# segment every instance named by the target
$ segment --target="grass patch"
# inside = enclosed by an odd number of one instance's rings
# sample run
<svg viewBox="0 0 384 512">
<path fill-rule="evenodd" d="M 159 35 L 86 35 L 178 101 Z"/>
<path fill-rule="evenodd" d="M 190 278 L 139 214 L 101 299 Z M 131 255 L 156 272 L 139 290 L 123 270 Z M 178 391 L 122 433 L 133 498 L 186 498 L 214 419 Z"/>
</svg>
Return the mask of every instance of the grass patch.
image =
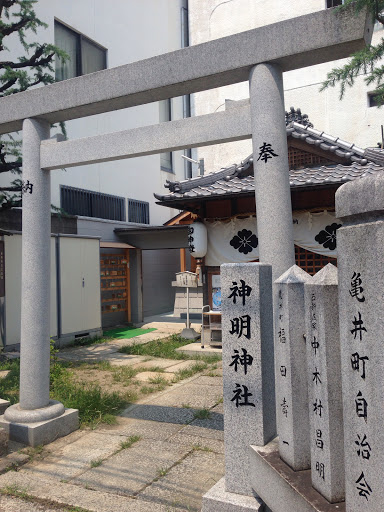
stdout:
<svg viewBox="0 0 384 512">
<path fill-rule="evenodd" d="M 210 448 L 209 447 L 198 444 L 194 445 L 193 444 L 192 449 L 195 451 L 212 452 L 214 451 Z"/>
<path fill-rule="evenodd" d="M 167 475 L 168 471 L 168 469 L 166 468 L 159 468 L 158 467 L 157 472 L 158 477 L 163 477 Z"/>
<path fill-rule="evenodd" d="M 92 460 L 90 463 L 91 468 L 99 467 L 103 462 L 103 459 L 101 458 L 97 458 L 99 459 Z"/>
<path fill-rule="evenodd" d="M 145 395 L 148 394 L 154 393 L 158 389 L 152 386 L 147 386 L 145 385 L 140 388 L 140 392 Z"/>
<path fill-rule="evenodd" d="M 194 419 L 209 419 L 211 416 L 211 414 L 209 410 L 207 409 L 200 409 L 194 412 Z"/>
<path fill-rule="evenodd" d="M 131 435 L 133 436 L 129 436 L 126 440 L 121 442 L 120 445 L 121 450 L 129 448 L 135 443 L 141 440 L 141 436 L 135 435 Z"/>
<path fill-rule="evenodd" d="M 65 407 L 78 409 L 81 425 L 95 426 L 100 423 L 110 423 L 112 415 L 118 414 L 128 403 L 122 396 L 115 392 L 110 393 L 102 390 L 100 386 L 96 384 L 84 383 L 75 383 L 71 381 L 70 376 L 66 376 L 58 379 L 53 382 L 51 390 L 51 397 L 63 403 Z"/>
<path fill-rule="evenodd" d="M 215 363 L 221 360 L 221 356 L 215 355 L 211 356 L 197 355 L 193 355 L 193 356 L 176 351 L 176 349 L 191 343 L 191 341 L 180 337 L 179 335 L 171 335 L 170 337 L 160 340 L 154 340 L 144 344 L 135 344 L 128 346 L 124 346 L 119 349 L 119 352 L 127 354 L 148 356 L 178 360 L 185 360 L 198 359 L 210 364 Z"/>
<path fill-rule="evenodd" d="M 28 493 L 26 488 L 21 487 L 16 484 L 12 484 L 6 486 L 1 489 L 0 490 L 1 495 L 17 497 L 28 501 L 32 499 L 32 498 Z"/>
<path fill-rule="evenodd" d="M 150 384 L 155 384 L 161 387 L 165 387 L 168 385 L 168 381 L 162 376 L 161 375 L 157 375 L 157 376 L 150 378 L 149 381 Z"/>
<path fill-rule="evenodd" d="M 172 378 L 172 382 L 179 382 L 179 381 L 190 377 L 208 368 L 208 364 L 204 362 L 198 362 L 185 369 L 182 369 L 176 372 L 173 379 Z"/>
</svg>

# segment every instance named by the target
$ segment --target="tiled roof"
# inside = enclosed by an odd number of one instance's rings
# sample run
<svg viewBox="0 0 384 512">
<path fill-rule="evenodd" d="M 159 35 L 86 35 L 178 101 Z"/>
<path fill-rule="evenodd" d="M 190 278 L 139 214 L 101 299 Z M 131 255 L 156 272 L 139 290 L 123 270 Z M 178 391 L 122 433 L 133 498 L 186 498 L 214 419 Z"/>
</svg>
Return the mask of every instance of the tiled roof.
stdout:
<svg viewBox="0 0 384 512">
<path fill-rule="evenodd" d="M 365 166 L 355 163 L 348 165 L 339 164 L 332 166 L 322 166 L 314 168 L 308 168 L 296 170 L 290 170 L 290 185 L 292 189 L 309 188 L 333 184 L 337 185 L 368 175 L 384 170 L 384 168 L 374 163 L 369 163 Z M 185 182 L 181 182 L 181 184 L 187 183 L 194 186 L 182 191 L 176 191 L 162 196 L 154 194 L 156 198 L 161 201 L 167 201 L 185 198 L 191 199 L 198 198 L 241 194 L 255 192 L 253 173 L 246 176 L 231 175 L 233 176 L 223 176 L 221 171 L 207 175 L 212 179 L 210 183 L 199 183 L 200 179 L 198 178 Z M 250 166 L 252 170 L 254 166 Z"/>
<path fill-rule="evenodd" d="M 304 140 L 307 144 L 319 147 L 323 150 L 332 153 L 345 160 L 345 164 L 333 164 L 295 170 L 290 170 L 290 180 L 291 188 L 308 188 L 322 186 L 326 186 L 330 184 L 340 185 L 348 181 L 384 170 L 384 151 L 377 148 L 363 149 L 353 144 L 315 129 L 310 124 L 306 125 L 294 121 L 288 123 L 286 127 L 288 137 Z M 253 167 L 253 155 L 251 155 L 238 165 L 233 165 L 205 175 L 178 182 L 167 182 L 166 186 L 171 191 L 165 195 L 154 194 L 157 199 L 162 202 L 167 202 L 184 198 L 198 198 L 254 192 Z"/>
<path fill-rule="evenodd" d="M 317 146 L 326 151 L 333 153 L 342 158 L 365 165 L 368 161 L 365 157 L 365 150 L 353 144 L 310 127 L 307 127 L 296 122 L 293 122 L 286 126 L 287 131 L 287 135 L 297 139 L 303 140 L 310 145 Z"/>
</svg>

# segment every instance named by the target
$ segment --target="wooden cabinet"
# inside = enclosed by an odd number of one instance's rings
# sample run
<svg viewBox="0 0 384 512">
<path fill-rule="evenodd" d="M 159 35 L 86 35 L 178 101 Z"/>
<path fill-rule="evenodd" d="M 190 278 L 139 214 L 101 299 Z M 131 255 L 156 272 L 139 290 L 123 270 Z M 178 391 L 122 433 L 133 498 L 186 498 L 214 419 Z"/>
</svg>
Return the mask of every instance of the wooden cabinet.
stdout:
<svg viewBox="0 0 384 512">
<path fill-rule="evenodd" d="M 130 322 L 130 308 L 129 269 L 129 252 L 127 249 L 124 253 L 116 254 L 102 253 L 100 261 L 101 300 L 101 309 L 102 315 L 107 315 L 113 313 L 125 312 L 125 318 Z"/>
</svg>

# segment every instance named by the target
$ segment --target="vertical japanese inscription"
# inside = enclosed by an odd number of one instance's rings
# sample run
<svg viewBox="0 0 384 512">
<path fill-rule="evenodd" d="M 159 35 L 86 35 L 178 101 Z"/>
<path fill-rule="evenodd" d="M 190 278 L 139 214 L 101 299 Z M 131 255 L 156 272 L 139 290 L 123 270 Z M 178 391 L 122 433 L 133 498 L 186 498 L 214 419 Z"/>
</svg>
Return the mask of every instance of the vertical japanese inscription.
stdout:
<svg viewBox="0 0 384 512">
<path fill-rule="evenodd" d="M 306 285 L 306 322 L 309 399 L 310 417 L 311 467 L 312 484 L 329 502 L 334 503 L 344 500 L 343 426 L 341 384 L 341 368 L 340 346 L 338 322 L 338 272 L 335 266 L 327 265 L 314 276 L 312 282 Z"/>
<path fill-rule="evenodd" d="M 350 285 L 347 298 L 349 302 L 353 304 L 352 312 L 350 320 L 350 343 L 351 347 L 350 360 L 350 371 L 359 378 L 352 380 L 355 384 L 353 394 L 355 395 L 354 404 L 351 404 L 357 419 L 358 432 L 356 432 L 356 438 L 354 442 L 355 447 L 354 451 L 356 459 L 356 464 L 353 464 L 355 475 L 355 479 L 354 483 L 356 495 L 356 499 L 362 499 L 368 502 L 374 490 L 367 477 L 367 471 L 372 453 L 372 449 L 367 434 L 370 424 L 370 405 L 367 393 L 367 384 L 369 387 L 370 371 L 369 363 L 370 359 L 366 354 L 369 348 L 368 343 L 369 326 L 366 324 L 365 317 L 366 309 L 369 305 L 366 296 L 363 276 L 361 272 L 355 269 L 350 277 Z"/>
<path fill-rule="evenodd" d="M 278 432 L 279 436 L 279 450 L 281 458 L 294 470 L 308 469 L 310 465 L 309 414 L 308 407 L 308 388 L 306 378 L 306 372 L 307 360 L 304 335 L 305 330 L 304 313 L 304 283 L 310 281 L 311 277 L 297 266 L 291 266 L 275 283 L 276 310 L 275 317 L 275 354 L 276 360 L 275 364 Z"/>
<path fill-rule="evenodd" d="M 252 491 L 249 479 L 248 449 L 250 444 L 263 445 L 276 435 L 275 420 L 276 409 L 274 399 L 274 388 L 273 361 L 269 356 L 273 354 L 272 319 L 272 306 L 271 265 L 251 263 L 247 264 L 222 264 L 221 270 L 222 308 L 223 372 L 225 430 L 224 434 L 226 489 L 230 492 L 252 496 Z"/>
<path fill-rule="evenodd" d="M 252 287 L 247 284 L 244 279 L 240 279 L 239 282 L 233 280 L 228 299 L 232 299 L 233 304 L 242 306 L 246 306 L 246 300 L 251 300 Z M 238 317 L 230 318 L 231 328 L 228 334 L 236 335 L 239 339 L 243 337 L 250 341 L 251 335 L 251 316 L 247 314 Z M 233 349 L 232 362 L 228 365 L 237 373 L 240 367 L 246 376 L 248 369 L 253 363 L 253 357 L 244 346 L 239 349 Z M 236 409 L 240 406 L 248 406 L 255 407 L 255 404 L 251 401 L 252 393 L 245 384 L 236 383 L 231 402 L 235 403 Z"/>
</svg>

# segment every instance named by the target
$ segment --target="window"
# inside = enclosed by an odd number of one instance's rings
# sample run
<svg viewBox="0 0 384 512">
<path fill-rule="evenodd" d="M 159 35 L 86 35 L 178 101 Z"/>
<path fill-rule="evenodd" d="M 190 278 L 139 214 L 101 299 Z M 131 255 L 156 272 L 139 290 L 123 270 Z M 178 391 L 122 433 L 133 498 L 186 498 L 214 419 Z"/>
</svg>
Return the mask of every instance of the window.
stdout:
<svg viewBox="0 0 384 512">
<path fill-rule="evenodd" d="M 171 99 L 167 99 L 159 102 L 159 119 L 160 123 L 165 122 L 171 121 L 172 116 Z M 173 172 L 173 161 L 171 152 L 160 153 L 160 160 L 161 170 L 169 172 Z"/>
<path fill-rule="evenodd" d="M 295 255 L 296 265 L 304 270 L 311 275 L 313 275 L 316 273 L 329 263 L 331 263 L 337 267 L 337 259 L 323 255 L 317 254 L 302 248 L 295 245 Z"/>
<path fill-rule="evenodd" d="M 131 199 L 128 198 L 128 222 L 140 223 L 145 224 L 149 224 L 149 203 L 147 202 Z"/>
<path fill-rule="evenodd" d="M 326 0 L 327 6 L 325 7 L 330 8 L 342 5 L 344 2 L 344 0 Z"/>
<path fill-rule="evenodd" d="M 81 34 L 71 29 L 59 22 L 55 20 L 55 44 L 69 55 L 69 60 L 63 62 L 62 59 L 56 58 L 56 73 L 55 71 L 56 80 L 60 81 L 101 70 L 106 68 L 106 56 L 107 50 Z"/>
<path fill-rule="evenodd" d="M 368 94 L 368 107 L 378 107 L 380 104 L 380 94 L 373 92 L 369 93 Z"/>
<path fill-rule="evenodd" d="M 61 195 L 61 207 L 67 214 L 107 219 L 125 221 L 125 199 L 122 197 L 66 186 L 62 185 L 60 189 Z"/>
</svg>

